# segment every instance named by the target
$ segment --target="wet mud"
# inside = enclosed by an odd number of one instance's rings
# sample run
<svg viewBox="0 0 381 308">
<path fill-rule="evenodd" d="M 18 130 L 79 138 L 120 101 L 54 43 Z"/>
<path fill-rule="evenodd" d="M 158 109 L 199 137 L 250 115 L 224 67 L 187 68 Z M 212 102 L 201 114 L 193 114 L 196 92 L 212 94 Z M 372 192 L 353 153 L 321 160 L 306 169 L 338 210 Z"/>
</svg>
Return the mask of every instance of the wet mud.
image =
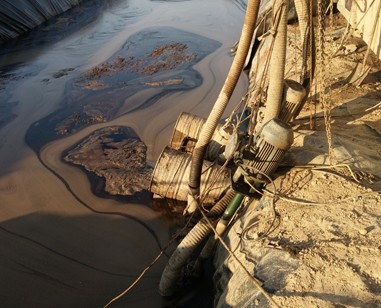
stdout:
<svg viewBox="0 0 381 308">
<path fill-rule="evenodd" d="M 139 138 L 134 131 L 127 127 L 118 127 L 108 127 L 96 131 L 64 154 L 64 160 L 75 165 L 83 166 L 87 171 L 95 173 L 99 177 L 104 180 L 105 184 L 104 189 L 106 193 L 113 195 L 131 195 L 148 189 L 153 168 L 146 164 L 146 154 L 147 150 L 146 146 Z"/>
</svg>

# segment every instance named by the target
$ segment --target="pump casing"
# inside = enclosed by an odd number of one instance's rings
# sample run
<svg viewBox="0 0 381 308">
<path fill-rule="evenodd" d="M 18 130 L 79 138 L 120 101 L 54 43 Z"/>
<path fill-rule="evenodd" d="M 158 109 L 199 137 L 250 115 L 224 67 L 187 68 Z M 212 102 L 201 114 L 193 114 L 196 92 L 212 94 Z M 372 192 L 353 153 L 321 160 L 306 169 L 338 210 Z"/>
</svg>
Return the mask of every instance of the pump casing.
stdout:
<svg viewBox="0 0 381 308">
<path fill-rule="evenodd" d="M 237 169 L 233 176 L 233 185 L 236 190 L 245 194 L 249 194 L 252 190 L 252 186 L 257 187 L 269 182 L 272 175 L 278 167 L 282 160 L 286 152 L 291 146 L 293 142 L 293 132 L 291 126 L 284 122 L 278 119 L 272 119 L 263 125 L 260 131 L 254 139 L 254 144 L 248 148 L 243 149 L 236 158 Z"/>
</svg>

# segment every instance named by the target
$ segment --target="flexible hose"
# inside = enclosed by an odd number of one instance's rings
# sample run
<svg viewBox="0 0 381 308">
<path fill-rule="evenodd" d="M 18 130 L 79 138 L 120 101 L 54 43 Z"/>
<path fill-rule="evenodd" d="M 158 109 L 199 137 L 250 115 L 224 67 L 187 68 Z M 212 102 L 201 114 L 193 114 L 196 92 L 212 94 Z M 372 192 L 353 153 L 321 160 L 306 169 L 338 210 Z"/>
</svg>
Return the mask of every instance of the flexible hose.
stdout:
<svg viewBox="0 0 381 308">
<path fill-rule="evenodd" d="M 311 39 L 311 31 L 313 31 L 313 28 L 310 23 L 310 12 L 309 3 L 305 0 L 294 0 L 299 24 L 299 28 L 302 46 L 303 46 L 302 51 L 302 71 L 300 83 L 309 91 L 310 84 L 312 77 L 311 77 L 314 73 L 314 67 L 315 49 L 313 45 L 313 39 Z M 308 60 L 309 55 L 311 57 L 310 70 L 309 75 L 307 69 L 309 64 Z"/>
<path fill-rule="evenodd" d="M 244 197 L 244 195 L 240 193 L 236 192 L 236 193 L 224 212 L 221 218 L 218 222 L 216 227 L 216 231 L 220 236 L 223 234 L 232 218 L 241 204 Z M 200 276 L 201 270 L 204 263 L 211 255 L 218 238 L 215 236 L 211 236 L 205 244 L 193 266 L 192 274 L 197 277 Z"/>
<path fill-rule="evenodd" d="M 209 143 L 227 105 L 231 97 L 244 66 L 247 55 L 251 45 L 251 41 L 253 36 L 259 10 L 260 0 L 249 0 L 247 6 L 245 18 L 241 34 L 237 51 L 230 69 L 224 84 L 210 114 L 205 123 L 201 131 L 193 152 L 188 186 L 189 185 L 190 191 L 188 199 L 188 204 L 186 212 L 191 213 L 195 211 L 198 206 L 198 202 L 197 198 L 200 193 L 200 182 L 201 178 L 202 164 L 208 144 Z"/>
<path fill-rule="evenodd" d="M 162 274 L 159 286 L 159 291 L 162 296 L 171 296 L 175 291 L 177 281 L 181 273 L 182 268 L 193 252 L 211 231 L 210 227 L 206 220 L 203 218 L 194 226 L 178 246 L 170 258 Z M 221 200 L 216 203 L 207 215 L 207 217 L 211 219 L 219 217 L 223 214 L 227 207 L 231 202 L 236 194 L 234 190 L 230 189 Z"/>
<path fill-rule="evenodd" d="M 301 39 L 302 44 L 304 44 L 305 40 L 308 39 L 307 34 L 307 29 L 309 26 L 309 6 L 307 0 L 294 0 L 296 12 L 297 12 L 298 20 L 299 24 L 299 28 Z"/>
<path fill-rule="evenodd" d="M 274 14 L 274 20 L 279 22 L 276 28 L 275 40 L 270 62 L 268 94 L 263 123 L 264 124 L 274 118 L 278 117 L 280 111 L 283 92 L 286 52 L 287 30 L 287 22 L 288 0 L 281 1 L 275 1 L 273 10 Z"/>
<path fill-rule="evenodd" d="M 316 53 L 313 22 L 312 15 L 310 4 L 308 0 L 295 0 L 295 7 L 297 12 L 299 24 L 301 40 L 303 48 L 302 61 L 302 72 L 300 81 L 303 86 L 306 90 L 306 95 L 303 101 L 299 105 L 298 109 L 293 113 L 293 120 L 297 117 L 302 109 L 310 91 L 311 85 L 315 70 Z"/>
</svg>

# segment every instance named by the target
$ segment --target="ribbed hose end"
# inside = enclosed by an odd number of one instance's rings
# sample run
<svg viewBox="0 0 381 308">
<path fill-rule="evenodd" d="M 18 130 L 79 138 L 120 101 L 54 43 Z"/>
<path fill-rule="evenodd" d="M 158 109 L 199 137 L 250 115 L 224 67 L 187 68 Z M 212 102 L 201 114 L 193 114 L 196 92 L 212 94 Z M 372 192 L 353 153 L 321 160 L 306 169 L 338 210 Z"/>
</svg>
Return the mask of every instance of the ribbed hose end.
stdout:
<svg viewBox="0 0 381 308">
<path fill-rule="evenodd" d="M 165 279 L 161 278 L 159 285 L 159 294 L 163 297 L 168 297 L 174 295 L 176 290 L 177 277 L 180 275 L 180 271 L 173 271 L 172 268 L 166 267 L 161 276 L 166 278 Z"/>
<path fill-rule="evenodd" d="M 167 265 L 163 271 L 159 285 L 159 293 L 163 296 L 171 296 L 176 292 L 178 279 L 181 275 L 182 268 L 194 251 L 206 237 L 210 234 L 211 228 L 205 219 L 201 219 L 190 231 L 177 247 L 170 258 Z M 228 205 L 232 200 L 235 194 L 234 190 L 229 190 L 224 197 L 214 205 L 208 214 L 212 217 L 218 215 L 222 215 Z"/>
<path fill-rule="evenodd" d="M 194 251 L 198 246 L 206 237 L 210 232 L 210 228 L 208 224 L 203 220 L 202 220 L 194 226 L 194 227 L 181 242 L 176 249 L 170 258 L 167 265 L 163 271 L 159 285 L 159 293 L 163 296 L 171 296 L 176 292 L 177 288 L 177 283 L 180 276 L 181 278 L 181 272 L 182 268 Z"/>
</svg>

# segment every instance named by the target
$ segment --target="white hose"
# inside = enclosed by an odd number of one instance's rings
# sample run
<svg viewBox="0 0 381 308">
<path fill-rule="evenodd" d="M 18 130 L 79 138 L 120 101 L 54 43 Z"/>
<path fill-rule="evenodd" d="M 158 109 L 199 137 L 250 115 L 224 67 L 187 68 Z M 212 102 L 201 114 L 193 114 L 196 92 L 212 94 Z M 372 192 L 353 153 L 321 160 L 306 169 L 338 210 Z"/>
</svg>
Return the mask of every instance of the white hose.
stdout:
<svg viewBox="0 0 381 308">
<path fill-rule="evenodd" d="M 245 18 L 237 51 L 230 69 L 224 84 L 210 114 L 207 119 L 201 131 L 193 152 L 190 174 L 188 183 L 190 191 L 188 197 L 188 204 L 185 213 L 192 213 L 197 209 L 200 195 L 200 183 L 202 167 L 202 163 L 209 143 L 227 105 L 231 97 L 243 69 L 248 52 L 250 48 L 253 35 L 257 20 L 260 3 L 260 0 L 249 0 L 247 6 Z"/>
</svg>

